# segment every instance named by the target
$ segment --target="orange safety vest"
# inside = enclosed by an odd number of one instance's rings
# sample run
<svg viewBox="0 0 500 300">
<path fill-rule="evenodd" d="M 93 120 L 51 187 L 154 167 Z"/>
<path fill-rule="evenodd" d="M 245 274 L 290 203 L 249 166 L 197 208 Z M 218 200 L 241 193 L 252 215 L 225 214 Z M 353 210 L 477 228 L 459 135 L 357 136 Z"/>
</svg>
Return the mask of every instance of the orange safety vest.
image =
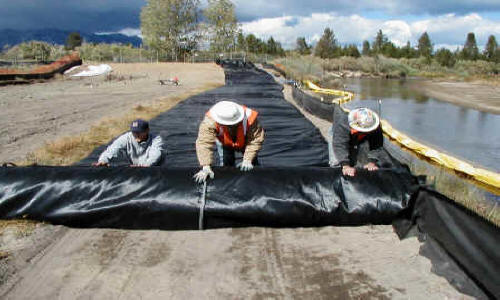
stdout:
<svg viewBox="0 0 500 300">
<path fill-rule="evenodd" d="M 229 132 L 228 127 L 220 124 L 216 123 L 217 138 L 221 143 L 225 147 L 241 150 L 245 148 L 246 144 L 246 135 L 251 125 L 255 123 L 255 122 L 259 113 L 243 105 L 244 111 L 244 117 L 242 121 L 238 124 L 236 137 L 236 141 L 233 140 Z M 210 110 L 205 114 L 210 117 Z"/>
<path fill-rule="evenodd" d="M 364 138 L 365 136 L 366 138 L 367 134 L 361 133 L 360 132 L 356 130 L 351 128 L 351 135 L 355 135 L 358 134 L 357 136 L 358 142 L 361 142 Z"/>
</svg>

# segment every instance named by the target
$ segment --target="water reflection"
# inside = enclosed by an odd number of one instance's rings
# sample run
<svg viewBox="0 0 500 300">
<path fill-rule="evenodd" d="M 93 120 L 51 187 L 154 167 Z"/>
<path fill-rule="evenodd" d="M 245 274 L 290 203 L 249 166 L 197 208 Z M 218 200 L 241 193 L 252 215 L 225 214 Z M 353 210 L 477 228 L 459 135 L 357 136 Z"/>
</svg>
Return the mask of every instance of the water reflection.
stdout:
<svg viewBox="0 0 500 300">
<path fill-rule="evenodd" d="M 382 99 L 382 117 L 388 120 L 395 128 L 424 143 L 485 168 L 495 171 L 500 173 L 500 115 L 491 114 L 455 105 L 428 97 L 410 87 L 410 84 L 418 84 L 418 80 L 409 79 L 405 81 L 399 80 L 373 79 L 350 79 L 346 81 L 348 89 L 355 92 L 357 98 L 346 106 L 350 108 L 365 106 L 378 111 L 377 99 Z"/>
</svg>

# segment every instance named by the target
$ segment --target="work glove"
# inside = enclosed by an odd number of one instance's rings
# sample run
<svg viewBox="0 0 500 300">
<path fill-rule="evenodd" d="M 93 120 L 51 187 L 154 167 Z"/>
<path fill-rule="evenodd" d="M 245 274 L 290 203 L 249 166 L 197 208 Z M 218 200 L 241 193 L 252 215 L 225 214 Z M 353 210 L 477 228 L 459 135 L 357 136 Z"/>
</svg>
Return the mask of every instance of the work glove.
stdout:
<svg viewBox="0 0 500 300">
<path fill-rule="evenodd" d="M 253 169 L 254 167 L 251 161 L 249 161 L 243 160 L 243 161 L 239 166 L 240 170 L 246 172 L 244 171 L 249 171 Z"/>
<path fill-rule="evenodd" d="M 212 180 L 214 177 L 214 173 L 211 168 L 210 166 L 203 166 L 202 170 L 201 170 L 193 176 L 194 180 L 198 183 L 202 183 L 206 182 L 206 181 L 209 176 Z"/>
</svg>

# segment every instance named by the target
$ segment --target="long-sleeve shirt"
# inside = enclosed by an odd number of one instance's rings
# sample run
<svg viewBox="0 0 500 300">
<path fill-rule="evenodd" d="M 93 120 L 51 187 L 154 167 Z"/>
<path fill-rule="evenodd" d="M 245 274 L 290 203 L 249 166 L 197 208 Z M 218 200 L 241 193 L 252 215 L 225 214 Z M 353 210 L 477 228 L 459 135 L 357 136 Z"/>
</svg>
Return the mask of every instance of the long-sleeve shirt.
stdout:
<svg viewBox="0 0 500 300">
<path fill-rule="evenodd" d="M 110 145 L 107 148 L 100 156 L 98 161 L 101 162 L 108 163 L 119 156 L 121 153 L 125 154 L 131 163 L 135 165 L 146 166 L 151 166 L 159 164 L 164 154 L 165 156 L 164 144 L 161 136 L 150 134 L 147 140 L 140 143 L 138 143 L 131 132 L 127 132 L 119 137 Z"/>
<path fill-rule="evenodd" d="M 196 141 L 196 149 L 198 160 L 201 166 L 207 166 L 213 164 L 213 155 L 214 147 L 217 136 L 216 122 L 210 116 L 205 116 L 204 120 L 201 123 L 199 129 L 198 137 Z M 243 160 L 250 161 L 254 160 L 262 146 L 264 139 L 264 131 L 257 120 L 249 127 L 245 137 L 245 147 L 243 155 Z"/>
<path fill-rule="evenodd" d="M 351 129 L 348 123 L 348 115 L 336 107 L 334 116 L 332 144 L 334 153 L 336 158 L 341 165 L 356 165 L 356 159 L 359 145 L 367 141 L 369 145 L 369 150 L 367 154 L 367 157 L 370 162 L 378 163 L 379 161 L 380 152 L 383 151 L 383 135 L 381 126 L 369 133 L 351 133 Z"/>
</svg>

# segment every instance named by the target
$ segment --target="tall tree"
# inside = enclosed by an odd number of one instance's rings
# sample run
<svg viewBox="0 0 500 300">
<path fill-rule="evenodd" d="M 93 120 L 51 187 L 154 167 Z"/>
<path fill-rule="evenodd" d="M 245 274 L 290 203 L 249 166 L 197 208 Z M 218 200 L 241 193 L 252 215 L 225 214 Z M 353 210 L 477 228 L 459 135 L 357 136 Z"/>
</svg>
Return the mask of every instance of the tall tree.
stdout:
<svg viewBox="0 0 500 300">
<path fill-rule="evenodd" d="M 238 25 L 235 13 L 235 5 L 229 0 L 208 0 L 208 6 L 204 11 L 204 16 L 206 17 L 210 32 L 211 38 L 211 42 L 210 44 L 213 51 L 230 51 L 235 45 L 238 32 Z"/>
<path fill-rule="evenodd" d="M 307 43 L 305 37 L 298 37 L 296 43 L 296 49 L 299 54 L 304 55 L 309 55 L 311 52 L 311 48 Z"/>
<path fill-rule="evenodd" d="M 247 52 L 256 53 L 259 51 L 259 42 L 260 42 L 254 34 L 248 34 L 246 37 Z"/>
<path fill-rule="evenodd" d="M 158 51 L 163 51 L 169 53 L 176 58 L 182 51 L 189 51 L 195 47 L 199 37 L 197 34 L 199 0 L 147 0 L 147 4 L 142 8 L 141 15 L 141 29 L 145 44 L 152 49 Z"/>
<path fill-rule="evenodd" d="M 476 41 L 474 33 L 470 32 L 471 33 L 468 33 L 464 47 L 462 51 L 462 58 L 466 60 L 475 60 L 479 58 L 479 52 Z"/>
<path fill-rule="evenodd" d="M 333 30 L 329 28 L 325 28 L 324 32 L 322 36 L 318 42 L 316 46 L 314 55 L 323 58 L 331 58 L 335 57 L 340 56 L 338 43 L 335 37 Z"/>
<path fill-rule="evenodd" d="M 268 53 L 267 43 L 264 41 L 260 39 L 257 39 L 257 53 L 262 53 L 260 54 Z"/>
<path fill-rule="evenodd" d="M 374 54 L 381 54 L 383 51 L 384 45 L 388 43 L 388 39 L 386 35 L 380 30 L 380 28 L 376 35 L 374 42 L 372 44 L 372 50 Z"/>
<path fill-rule="evenodd" d="M 73 32 L 69 34 L 66 40 L 65 47 L 68 50 L 73 50 L 77 47 L 81 46 L 82 44 L 82 39 L 81 35 L 77 32 Z"/>
<path fill-rule="evenodd" d="M 285 56 L 285 51 L 282 46 L 280 42 L 275 43 L 277 44 L 277 51 L 276 55 L 283 56 Z"/>
<path fill-rule="evenodd" d="M 364 42 L 363 40 L 362 51 L 362 55 L 367 56 L 371 55 L 371 52 L 370 45 L 369 41 L 365 40 Z"/>
<path fill-rule="evenodd" d="M 267 53 L 273 55 L 279 54 L 278 53 L 278 44 L 274 39 L 272 36 L 268 39 L 267 44 Z"/>
<path fill-rule="evenodd" d="M 247 49 L 246 40 L 244 35 L 240 30 L 237 36 L 237 49 L 241 51 L 246 51 Z"/>
<path fill-rule="evenodd" d="M 500 54 L 499 51 L 500 53 L 496 39 L 494 35 L 490 35 L 484 50 L 484 55 L 487 60 L 490 61 L 498 62 Z"/>
<path fill-rule="evenodd" d="M 424 32 L 420 37 L 418 40 L 418 44 L 417 48 L 418 54 L 419 56 L 424 57 L 430 60 L 431 57 L 433 52 L 433 46 L 427 32 Z"/>
</svg>

